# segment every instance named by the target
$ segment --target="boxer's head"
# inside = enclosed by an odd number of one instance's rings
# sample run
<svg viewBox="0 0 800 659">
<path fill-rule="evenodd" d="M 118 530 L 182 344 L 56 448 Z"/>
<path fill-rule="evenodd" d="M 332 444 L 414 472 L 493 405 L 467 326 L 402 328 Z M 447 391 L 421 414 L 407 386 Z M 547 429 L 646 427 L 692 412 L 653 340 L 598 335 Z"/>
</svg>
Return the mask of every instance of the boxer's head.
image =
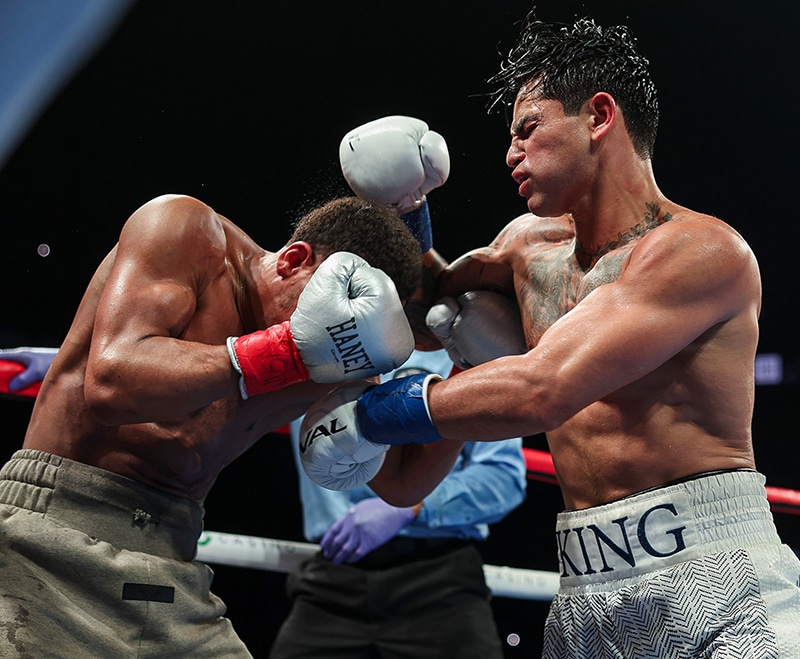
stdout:
<svg viewBox="0 0 800 659">
<path fill-rule="evenodd" d="M 405 225 L 388 207 L 355 197 L 342 197 L 330 201 L 312 210 L 297 221 L 290 242 L 306 241 L 315 251 L 323 257 L 335 252 L 345 251 L 359 255 L 371 265 L 384 271 L 393 281 L 402 300 L 407 300 L 421 284 L 422 262 L 419 244 Z"/>
<path fill-rule="evenodd" d="M 510 51 L 497 73 L 488 80 L 495 87 L 491 95 L 490 109 L 500 106 L 512 107 L 518 95 L 532 93 L 541 98 L 557 100 L 561 103 L 566 115 L 574 117 L 595 93 L 604 92 L 610 94 L 622 111 L 627 130 L 638 156 L 651 159 L 659 120 L 657 93 L 648 70 L 649 61 L 636 51 L 634 38 L 626 26 L 600 27 L 592 19 L 581 19 L 570 25 L 541 22 L 531 13 L 526 18 L 516 44 Z"/>
</svg>

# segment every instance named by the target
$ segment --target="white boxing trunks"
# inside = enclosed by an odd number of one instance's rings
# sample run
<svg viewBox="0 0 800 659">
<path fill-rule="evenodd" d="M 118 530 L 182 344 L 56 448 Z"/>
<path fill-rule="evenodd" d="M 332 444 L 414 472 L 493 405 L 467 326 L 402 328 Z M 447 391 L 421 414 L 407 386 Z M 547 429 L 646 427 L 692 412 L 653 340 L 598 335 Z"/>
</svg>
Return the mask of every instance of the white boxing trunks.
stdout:
<svg viewBox="0 0 800 659">
<path fill-rule="evenodd" d="M 659 659 L 714 658 L 800 658 L 800 561 L 790 548 L 781 543 L 773 522 L 762 475 L 749 469 L 710 473 L 637 494 L 609 504 L 559 514 L 556 529 L 561 584 L 546 620 L 543 655 L 546 659 L 565 658 L 597 659 L 616 658 Z"/>
</svg>

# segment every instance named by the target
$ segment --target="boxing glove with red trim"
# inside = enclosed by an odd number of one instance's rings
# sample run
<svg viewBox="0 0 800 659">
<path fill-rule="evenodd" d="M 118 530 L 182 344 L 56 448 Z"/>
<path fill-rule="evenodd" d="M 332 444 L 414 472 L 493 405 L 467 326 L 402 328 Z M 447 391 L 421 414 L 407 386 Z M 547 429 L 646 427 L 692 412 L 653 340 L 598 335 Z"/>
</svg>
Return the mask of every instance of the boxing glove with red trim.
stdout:
<svg viewBox="0 0 800 659">
<path fill-rule="evenodd" d="M 393 115 L 371 121 L 348 132 L 340 143 L 339 155 L 343 174 L 351 189 L 360 197 L 390 206 L 401 217 L 420 243 L 423 254 L 432 247 L 432 234 L 430 216 L 425 196 L 432 190 L 444 184 L 449 176 L 450 160 L 445 140 L 439 133 L 432 131 L 424 121 L 409 116 Z"/>
<path fill-rule="evenodd" d="M 517 302 L 509 297 L 500 293 L 484 290 L 474 290 L 455 297 L 445 297 L 431 307 L 426 316 L 426 325 L 441 343 L 456 366 L 463 370 L 506 355 L 522 354 L 528 351 Z"/>
<path fill-rule="evenodd" d="M 231 337 L 226 341 L 231 362 L 240 375 L 240 389 L 242 397 L 269 392 L 309 379 L 319 383 L 338 382 L 376 376 L 394 369 L 403 363 L 413 351 L 414 338 L 393 282 L 383 271 L 372 267 L 361 257 L 347 252 L 336 252 L 323 261 L 300 294 L 296 308 L 289 321 L 240 337 Z"/>
<path fill-rule="evenodd" d="M 437 374 L 417 374 L 375 385 L 364 383 L 357 387 L 343 385 L 335 388 L 311 407 L 305 416 L 300 429 L 301 464 L 312 481 L 331 490 L 350 489 L 364 484 L 375 476 L 383 462 L 384 454 L 391 444 L 428 443 L 442 439 L 431 419 L 427 404 L 427 392 L 430 382 L 443 379 Z"/>
</svg>

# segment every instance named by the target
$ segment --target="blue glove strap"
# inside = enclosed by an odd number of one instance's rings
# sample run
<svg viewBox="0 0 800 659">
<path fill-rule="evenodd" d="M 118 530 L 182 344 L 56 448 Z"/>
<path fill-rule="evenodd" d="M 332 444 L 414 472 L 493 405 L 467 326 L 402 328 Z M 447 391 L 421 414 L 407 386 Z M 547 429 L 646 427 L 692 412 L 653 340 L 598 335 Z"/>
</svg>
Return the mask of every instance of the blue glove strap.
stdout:
<svg viewBox="0 0 800 659">
<path fill-rule="evenodd" d="M 436 430 L 427 411 L 424 396 L 426 392 L 425 381 L 431 374 L 418 374 L 385 382 L 370 388 L 362 393 L 357 400 L 356 411 L 359 431 L 368 440 L 377 444 L 386 444 L 429 443 L 443 438 Z"/>
<path fill-rule="evenodd" d="M 420 244 L 421 253 L 425 253 L 432 248 L 432 228 L 431 221 L 427 199 L 423 199 L 422 205 L 418 208 L 412 211 L 402 215 L 400 217 Z"/>
</svg>

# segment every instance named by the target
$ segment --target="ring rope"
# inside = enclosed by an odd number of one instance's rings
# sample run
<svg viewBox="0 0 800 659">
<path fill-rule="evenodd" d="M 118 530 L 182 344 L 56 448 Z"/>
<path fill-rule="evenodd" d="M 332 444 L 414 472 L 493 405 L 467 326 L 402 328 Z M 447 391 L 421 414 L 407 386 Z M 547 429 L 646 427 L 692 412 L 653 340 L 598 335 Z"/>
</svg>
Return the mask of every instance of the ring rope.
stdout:
<svg viewBox="0 0 800 659">
<path fill-rule="evenodd" d="M 551 454 L 546 451 L 527 448 L 523 448 L 527 471 L 528 479 L 554 484 L 558 484 Z M 800 491 L 782 487 L 766 486 L 767 496 L 772 511 L 789 514 L 800 515 Z"/>
<path fill-rule="evenodd" d="M 209 563 L 279 572 L 289 572 L 301 562 L 318 552 L 320 548 L 319 544 L 279 540 L 254 536 L 208 531 L 203 531 L 198 543 L 197 560 Z M 494 596 L 547 601 L 552 599 L 558 587 L 559 575 L 553 572 L 489 565 L 484 565 L 485 579 Z"/>
</svg>

